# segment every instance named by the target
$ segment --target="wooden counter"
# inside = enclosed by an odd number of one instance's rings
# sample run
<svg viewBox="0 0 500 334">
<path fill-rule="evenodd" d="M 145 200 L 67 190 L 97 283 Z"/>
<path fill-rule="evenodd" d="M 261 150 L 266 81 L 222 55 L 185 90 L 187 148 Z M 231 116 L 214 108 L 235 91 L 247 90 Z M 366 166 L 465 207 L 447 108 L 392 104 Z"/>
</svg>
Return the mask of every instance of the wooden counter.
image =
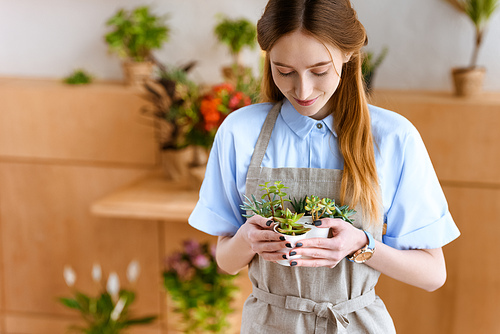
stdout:
<svg viewBox="0 0 500 334">
<path fill-rule="evenodd" d="M 198 199 L 198 190 L 195 190 L 192 185 L 187 182 L 178 182 L 167 180 L 161 172 L 155 171 L 131 184 L 115 191 L 93 203 L 91 206 L 91 212 L 96 215 L 105 217 L 141 219 L 159 221 L 178 220 L 187 219 L 194 208 Z"/>
</svg>

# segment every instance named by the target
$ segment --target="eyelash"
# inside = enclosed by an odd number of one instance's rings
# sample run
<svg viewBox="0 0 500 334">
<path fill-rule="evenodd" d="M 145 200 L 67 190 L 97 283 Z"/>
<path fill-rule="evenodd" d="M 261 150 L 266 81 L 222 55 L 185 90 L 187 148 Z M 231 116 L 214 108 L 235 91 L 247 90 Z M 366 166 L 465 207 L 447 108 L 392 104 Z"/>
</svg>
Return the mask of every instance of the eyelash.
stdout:
<svg viewBox="0 0 500 334">
<path fill-rule="evenodd" d="M 294 73 L 295 73 L 294 71 L 286 73 L 284 73 L 280 71 L 278 71 L 278 74 L 284 77 L 287 77 L 293 74 Z M 313 75 L 320 77 L 325 75 L 328 74 L 328 71 L 323 72 L 319 73 L 312 72 Z"/>
</svg>

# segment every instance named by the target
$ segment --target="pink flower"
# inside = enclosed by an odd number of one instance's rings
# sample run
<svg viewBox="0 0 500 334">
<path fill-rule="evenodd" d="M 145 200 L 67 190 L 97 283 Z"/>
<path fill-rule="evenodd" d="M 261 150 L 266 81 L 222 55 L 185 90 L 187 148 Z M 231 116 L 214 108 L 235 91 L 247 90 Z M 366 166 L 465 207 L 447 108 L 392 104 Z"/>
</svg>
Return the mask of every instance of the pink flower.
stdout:
<svg viewBox="0 0 500 334">
<path fill-rule="evenodd" d="M 206 268 L 210 265 L 210 261 L 208 257 L 202 254 L 199 254 L 192 259 L 193 263 L 197 268 L 202 269 Z"/>
<path fill-rule="evenodd" d="M 186 253 L 191 257 L 193 257 L 199 254 L 200 254 L 200 245 L 198 242 L 198 241 L 192 239 L 190 240 L 184 241 L 184 248 Z"/>
</svg>

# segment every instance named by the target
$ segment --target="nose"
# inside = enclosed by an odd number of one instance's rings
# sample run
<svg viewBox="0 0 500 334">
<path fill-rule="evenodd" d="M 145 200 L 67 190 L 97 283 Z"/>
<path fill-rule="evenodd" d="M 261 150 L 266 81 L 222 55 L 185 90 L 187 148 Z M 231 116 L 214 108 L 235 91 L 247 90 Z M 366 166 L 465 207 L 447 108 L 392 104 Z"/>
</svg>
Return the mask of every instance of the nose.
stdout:
<svg viewBox="0 0 500 334">
<path fill-rule="evenodd" d="M 313 85 L 311 81 L 307 76 L 298 76 L 295 85 L 295 90 L 296 98 L 300 99 L 301 100 L 306 100 L 311 97 L 311 96 L 313 92 Z"/>
</svg>

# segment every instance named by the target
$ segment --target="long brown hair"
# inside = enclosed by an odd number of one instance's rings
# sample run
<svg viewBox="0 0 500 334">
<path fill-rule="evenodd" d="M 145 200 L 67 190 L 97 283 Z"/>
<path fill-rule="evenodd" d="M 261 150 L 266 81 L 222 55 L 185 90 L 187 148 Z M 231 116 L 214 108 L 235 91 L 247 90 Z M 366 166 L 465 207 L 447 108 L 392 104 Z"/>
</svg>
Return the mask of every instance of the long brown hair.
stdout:
<svg viewBox="0 0 500 334">
<path fill-rule="evenodd" d="M 375 160 L 374 145 L 368 107 L 361 70 L 361 49 L 367 42 L 367 36 L 364 28 L 357 18 L 357 15 L 349 0 L 269 0 L 264 13 L 257 25 L 258 39 L 259 45 L 266 53 L 262 85 L 262 100 L 269 102 L 277 102 L 282 100 L 284 96 L 273 81 L 269 56 L 269 52 L 280 37 L 298 30 L 314 37 L 337 48 L 344 54 L 352 54 L 348 62 L 343 65 L 340 83 L 332 98 L 332 111 L 340 149 L 344 159 L 344 168 L 341 186 L 340 201 L 355 206 L 360 204 L 368 223 L 381 224 L 381 204 Z"/>
</svg>

